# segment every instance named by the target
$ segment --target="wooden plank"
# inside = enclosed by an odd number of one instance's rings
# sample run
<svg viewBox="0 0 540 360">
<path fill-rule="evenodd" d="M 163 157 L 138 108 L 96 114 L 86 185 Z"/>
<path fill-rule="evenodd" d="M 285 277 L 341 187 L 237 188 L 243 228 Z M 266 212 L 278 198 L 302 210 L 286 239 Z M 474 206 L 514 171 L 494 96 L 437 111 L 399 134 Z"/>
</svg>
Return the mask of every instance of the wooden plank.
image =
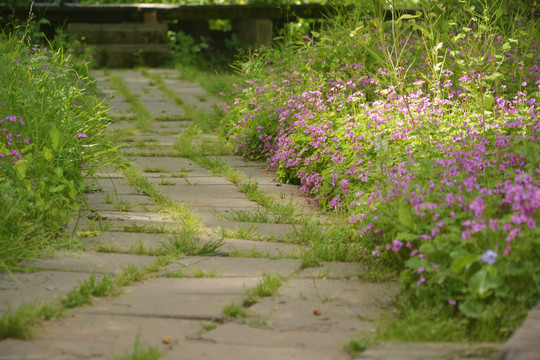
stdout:
<svg viewBox="0 0 540 360">
<path fill-rule="evenodd" d="M 321 18 L 333 11 L 332 7 L 319 4 L 289 5 L 256 4 L 238 5 L 188 5 L 166 4 L 125 4 L 103 5 L 81 5 L 75 4 L 55 5 L 34 3 L 33 11 L 38 18 L 46 18 L 53 22 L 85 22 L 102 23 L 125 22 L 143 22 L 145 12 L 156 11 L 158 21 L 175 20 L 198 20 L 221 19 L 267 19 L 285 21 L 292 21 L 298 18 Z M 14 7 L 0 3 L 0 15 L 5 20 L 12 16 L 21 19 L 28 19 L 29 7 Z"/>
</svg>

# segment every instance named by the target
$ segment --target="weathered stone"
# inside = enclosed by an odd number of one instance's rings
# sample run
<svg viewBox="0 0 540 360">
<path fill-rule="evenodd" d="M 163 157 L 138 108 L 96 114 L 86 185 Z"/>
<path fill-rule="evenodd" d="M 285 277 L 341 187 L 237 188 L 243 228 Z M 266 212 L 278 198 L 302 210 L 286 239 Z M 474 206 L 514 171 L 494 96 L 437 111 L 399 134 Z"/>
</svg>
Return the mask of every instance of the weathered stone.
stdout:
<svg viewBox="0 0 540 360">
<path fill-rule="evenodd" d="M 309 278 L 342 279 L 358 279 L 361 275 L 365 273 L 367 268 L 364 264 L 355 262 L 322 262 L 321 266 L 305 268 L 298 274 L 298 278 Z"/>
<path fill-rule="evenodd" d="M 299 254 L 300 250 L 300 246 L 276 242 L 267 242 L 228 238 L 223 240 L 223 244 L 220 250 L 226 253 L 245 253 L 248 258 L 250 253 L 261 253 L 265 256 L 272 257 L 287 257 L 293 254 Z"/>
<path fill-rule="evenodd" d="M 84 273 L 79 273 L 60 271 L 41 271 L 33 273 L 23 273 L 15 272 L 11 275 L 5 272 L 0 274 L 0 312 L 5 312 L 9 309 L 14 310 L 23 303 L 48 302 L 64 296 L 74 288 L 78 286 L 80 282 L 86 279 L 88 275 Z"/>
<path fill-rule="evenodd" d="M 500 344 L 477 344 L 455 343 L 381 343 L 369 348 L 354 359 L 378 360 L 399 359 L 407 360 L 430 359 L 474 360 L 486 360 L 486 354 L 488 354 L 488 359 L 492 358 L 489 354 L 495 352 L 500 348 Z"/>
<path fill-rule="evenodd" d="M 240 278 L 247 277 L 260 276 L 266 273 L 271 274 L 276 273 L 284 277 L 288 277 L 298 271 L 301 264 L 299 260 L 285 259 L 275 260 L 263 258 L 240 258 L 218 257 L 192 256 L 177 260 L 163 269 L 163 273 L 173 273 L 181 270 L 183 274 L 189 275 L 198 269 L 207 272 L 216 270 L 219 276 L 226 277 L 236 277 Z"/>
<path fill-rule="evenodd" d="M 124 288 L 125 294 L 120 297 L 111 299 L 97 299 L 92 307 L 77 309 L 82 313 L 123 315 L 208 320 L 221 320 L 223 316 L 222 311 L 224 306 L 232 303 L 241 304 L 245 289 L 254 286 L 259 279 L 252 277 L 250 278 L 167 278 L 153 279 Z"/>
<path fill-rule="evenodd" d="M 103 232 L 98 236 L 81 239 L 89 248 L 94 248 L 97 244 L 102 244 L 114 247 L 124 251 L 127 251 L 131 249 L 135 249 L 141 246 L 147 249 L 155 250 L 161 247 L 163 243 L 167 243 L 171 236 L 170 234 L 156 234 L 136 233 L 114 232 Z"/>
<path fill-rule="evenodd" d="M 190 160 L 185 158 L 155 157 L 134 157 L 129 159 L 143 171 L 146 169 L 155 169 L 164 168 L 164 173 L 145 172 L 145 176 L 150 177 L 160 177 L 165 173 L 181 173 L 185 172 L 192 176 L 209 176 L 209 173 L 204 169 Z"/>
<path fill-rule="evenodd" d="M 160 318 L 136 317 L 126 316 L 81 314 L 75 309 L 75 315 L 45 324 L 38 339 L 28 341 L 9 339 L 0 342 L 0 359 L 26 359 L 30 360 L 47 359 L 77 360 L 82 359 L 107 359 L 126 353 L 132 353 L 135 341 L 139 341 L 140 346 L 144 348 L 155 347 L 162 353 L 191 337 L 200 330 L 201 326 L 199 321 Z M 171 338 L 170 344 L 164 344 L 162 340 L 167 336 Z"/>
<path fill-rule="evenodd" d="M 44 258 L 29 262 L 26 261 L 21 263 L 22 266 L 38 269 L 57 271 L 64 271 L 79 272 L 91 274 L 96 273 L 101 273 L 118 274 L 122 272 L 123 267 L 130 265 L 139 268 L 152 265 L 157 259 L 151 256 L 108 253 L 100 253 L 77 251 L 62 251 L 57 253 L 52 257 Z"/>
<path fill-rule="evenodd" d="M 537 360 L 540 355 L 540 302 L 536 307 L 531 310 L 521 327 L 517 329 L 511 337 L 506 343 L 502 349 L 500 360 Z"/>
<path fill-rule="evenodd" d="M 191 341 L 174 348 L 160 359 L 161 360 L 193 359 L 202 360 L 268 360 L 285 359 L 290 360 L 294 359 L 303 360 L 348 360 L 349 356 L 341 352 L 331 352 L 312 349 L 286 348 L 277 343 L 274 347 L 267 347 L 236 345 L 214 344 L 203 341 L 196 342 Z"/>
</svg>

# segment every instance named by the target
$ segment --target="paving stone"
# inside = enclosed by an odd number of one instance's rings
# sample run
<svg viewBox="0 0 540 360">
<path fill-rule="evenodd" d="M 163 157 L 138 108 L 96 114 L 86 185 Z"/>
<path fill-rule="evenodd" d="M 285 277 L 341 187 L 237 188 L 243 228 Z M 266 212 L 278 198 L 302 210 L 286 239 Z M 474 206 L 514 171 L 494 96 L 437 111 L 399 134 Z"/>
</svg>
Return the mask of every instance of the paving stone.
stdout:
<svg viewBox="0 0 540 360">
<path fill-rule="evenodd" d="M 91 184 L 90 190 L 90 194 L 94 193 L 97 194 L 110 194 L 111 196 L 118 195 L 131 195 L 135 194 L 142 195 L 133 187 L 127 183 L 126 183 L 124 179 L 112 179 L 100 178 L 98 179 L 90 179 L 87 183 Z"/>
<path fill-rule="evenodd" d="M 164 178 L 163 181 L 169 181 L 177 183 L 179 185 L 174 185 L 164 186 L 160 188 L 162 192 L 169 195 L 173 195 L 178 198 L 185 198 L 186 201 L 195 201 L 199 198 L 209 198 L 213 200 L 219 199 L 228 200 L 245 199 L 245 195 L 233 184 L 229 183 L 223 184 L 211 184 L 205 185 L 198 183 L 191 183 L 194 185 L 189 185 L 183 178 L 169 179 Z M 152 182 L 159 184 L 160 180 L 152 179 Z"/>
<path fill-rule="evenodd" d="M 125 294 L 120 297 L 111 299 L 97 299 L 92 307 L 78 309 L 81 313 L 127 315 L 206 320 L 219 320 L 223 319 L 222 308 L 234 301 L 237 305 L 241 303 L 245 289 L 256 285 L 258 278 L 252 277 L 248 278 L 163 278 L 153 279 L 124 288 Z"/>
<path fill-rule="evenodd" d="M 285 224 L 254 223 L 246 222 L 241 222 L 222 220 L 217 220 L 207 219 L 204 224 L 209 228 L 214 229 L 219 228 L 233 230 L 238 230 L 239 228 L 265 236 L 270 236 L 279 239 L 283 239 L 289 236 L 294 231 L 295 227 L 293 225 Z M 295 228 L 298 228 L 297 224 Z"/>
<path fill-rule="evenodd" d="M 385 360 L 393 359 L 408 360 L 420 360 L 437 359 L 460 360 L 477 360 L 496 359 L 496 357 L 487 355 L 491 352 L 495 352 L 500 348 L 500 344 L 471 344 L 449 343 L 382 343 L 368 349 L 354 359 Z"/>
<path fill-rule="evenodd" d="M 171 236 L 170 234 L 154 234 L 136 233 L 114 232 L 104 232 L 99 235 L 94 237 L 80 239 L 90 248 L 94 248 L 99 244 L 109 245 L 125 251 L 142 246 L 147 249 L 157 249 L 161 247 L 163 243 L 167 243 Z"/>
<path fill-rule="evenodd" d="M 249 309 L 252 316 L 259 316 L 267 320 L 271 327 L 280 331 L 301 331 L 324 332 L 334 333 L 335 332 L 348 332 L 350 337 L 360 332 L 374 332 L 376 328 L 376 320 L 380 314 L 384 312 L 382 308 L 374 306 L 357 306 L 351 305 L 347 306 L 334 303 L 329 299 L 303 300 L 299 298 L 292 299 L 280 295 L 268 298 L 264 298 Z M 316 310 L 320 315 L 315 315 Z"/>
<path fill-rule="evenodd" d="M 263 255 L 277 258 L 290 256 L 292 254 L 298 254 L 300 251 L 300 247 L 296 245 L 276 242 L 268 242 L 237 239 L 227 238 L 223 240 L 223 244 L 219 251 L 226 253 L 239 252 L 243 252 L 247 254 L 252 253 L 262 253 Z M 202 241 L 209 241 L 207 238 Z"/>
<path fill-rule="evenodd" d="M 399 288 L 397 283 L 373 283 L 356 280 L 342 280 L 320 279 L 315 278 L 311 279 L 298 279 L 296 278 L 291 280 L 281 289 L 280 294 L 294 299 L 298 298 L 331 300 L 332 304 L 365 306 L 376 305 L 389 305 L 393 296 L 397 294 Z"/>
<path fill-rule="evenodd" d="M 322 262 L 320 266 L 304 268 L 298 275 L 297 278 L 314 278 L 337 279 L 357 279 L 367 271 L 366 265 L 358 262 Z"/>
<path fill-rule="evenodd" d="M 311 326 L 308 328 L 295 330 L 293 329 L 280 329 L 275 327 L 270 324 L 266 326 L 250 326 L 242 324 L 230 323 L 218 327 L 218 328 L 208 333 L 203 335 L 203 339 L 220 344 L 231 345 L 254 346 L 261 347 L 262 352 L 266 350 L 265 348 L 272 348 L 279 344 L 280 347 L 285 347 L 295 349 L 325 350 L 331 352 L 339 353 L 343 346 L 356 333 L 353 331 L 333 331 L 332 327 L 325 324 L 321 326 Z"/>
<path fill-rule="evenodd" d="M 64 360 L 93 359 L 110 359 L 115 355 L 120 355 L 126 352 L 132 353 L 137 337 L 142 347 L 147 348 L 151 346 L 156 348 L 163 353 L 197 333 L 201 327 L 200 321 L 159 318 L 146 318 L 126 316 L 79 314 L 75 309 L 75 315 L 55 321 L 46 323 L 40 337 L 35 340 L 27 341 L 8 339 L 0 342 L 0 359 L 60 359 Z M 171 339 L 171 344 L 163 344 L 162 339 L 168 335 Z"/>
<path fill-rule="evenodd" d="M 193 359 L 202 360 L 251 360 L 255 359 L 260 360 L 290 360 L 294 359 L 301 360 L 349 360 L 349 356 L 343 353 L 325 351 L 313 349 L 303 349 L 282 347 L 278 344 L 274 347 L 266 347 L 220 344 L 214 344 L 202 341 L 198 342 L 191 341 L 174 348 L 160 359 L 161 360 Z"/>
<path fill-rule="evenodd" d="M 143 209 L 153 208 L 153 202 L 149 196 L 140 194 L 138 195 L 131 194 L 91 193 L 92 194 L 87 194 L 86 199 L 89 209 L 95 210 L 104 211 L 104 214 L 110 214 L 118 211 L 117 207 L 119 206 L 125 208 L 127 205 L 127 210 L 130 212 L 134 212 L 138 210 L 141 212 L 146 211 Z"/>
<path fill-rule="evenodd" d="M 192 256 L 177 260 L 173 263 L 162 269 L 163 273 L 173 273 L 182 270 L 184 274 L 189 275 L 198 270 L 209 272 L 216 270 L 218 275 L 222 277 L 236 277 L 241 278 L 246 277 L 259 276 L 266 273 L 271 274 L 277 273 L 284 277 L 288 277 L 300 269 L 301 263 L 299 260 L 289 259 L 277 259 L 277 260 L 262 258 L 240 258 L 200 256 Z"/>
<path fill-rule="evenodd" d="M 81 272 L 90 274 L 95 273 L 101 273 L 118 274 L 122 272 L 123 267 L 130 265 L 139 268 L 152 265 L 157 259 L 151 256 L 108 253 L 100 253 L 77 251 L 78 252 L 59 251 L 52 257 L 38 259 L 31 262 L 25 261 L 21 263 L 22 266 L 31 267 L 35 269 L 42 269 L 56 271 L 62 271 Z"/>
<path fill-rule="evenodd" d="M 190 160 L 185 158 L 172 157 L 134 157 L 129 159 L 143 171 L 146 168 L 154 169 L 159 168 L 166 170 L 162 173 L 145 173 L 145 176 L 150 177 L 159 177 L 167 173 L 188 172 L 192 176 L 209 176 L 209 173 L 204 169 Z"/>
<path fill-rule="evenodd" d="M 99 220 L 83 216 L 77 220 L 72 220 L 68 226 L 68 230 L 70 233 L 90 231 L 126 231 L 130 233 L 171 233 L 181 229 L 181 223 L 168 220 L 164 220 L 156 214 L 152 217 L 142 217 L 138 219 L 111 219 Z M 148 215 L 153 213 L 144 213 Z"/>
<path fill-rule="evenodd" d="M 506 343 L 502 349 L 501 360 L 536 360 L 540 358 L 540 303 L 538 303 L 536 307 L 531 310 L 521 327 L 517 329 L 511 337 Z"/>
<path fill-rule="evenodd" d="M 74 288 L 78 286 L 80 281 L 84 281 L 88 275 L 84 273 L 78 273 L 59 271 L 42 271 L 33 273 L 24 273 L 14 272 L 12 276 L 5 272 L 0 274 L 0 312 L 5 312 L 10 308 L 14 310 L 23 303 L 45 302 L 49 302 L 64 296 Z"/>
<path fill-rule="evenodd" d="M 183 131 L 193 123 L 190 121 L 185 120 L 171 121 L 165 121 L 155 120 L 150 124 L 150 128 L 154 131 L 161 132 L 170 131 L 179 132 Z"/>
</svg>

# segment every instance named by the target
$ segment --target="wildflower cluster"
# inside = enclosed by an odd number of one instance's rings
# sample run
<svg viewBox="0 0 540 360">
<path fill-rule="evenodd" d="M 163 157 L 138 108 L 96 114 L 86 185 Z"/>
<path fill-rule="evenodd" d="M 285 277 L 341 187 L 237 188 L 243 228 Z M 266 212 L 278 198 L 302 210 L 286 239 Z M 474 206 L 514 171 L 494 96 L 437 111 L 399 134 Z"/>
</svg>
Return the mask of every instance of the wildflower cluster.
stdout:
<svg viewBox="0 0 540 360">
<path fill-rule="evenodd" d="M 26 146 L 30 145 L 30 138 L 22 134 L 18 128 L 25 125 L 23 118 L 12 115 L 10 115 L 0 120 L 0 132 L 2 141 L 0 144 L 0 159 L 9 158 L 13 164 L 19 161 L 22 157 L 21 153 Z"/>
<path fill-rule="evenodd" d="M 249 157 L 266 159 L 271 167 L 277 170 L 281 180 L 300 184 L 314 206 L 346 212 L 373 262 L 384 264 L 400 271 L 405 296 L 411 301 L 434 302 L 445 313 L 454 313 L 455 309 L 472 321 L 491 321 L 502 316 L 505 308 L 520 291 L 526 293 L 520 306 L 532 306 L 540 297 L 540 271 L 532 266 L 540 257 L 540 231 L 537 222 L 540 211 L 540 124 L 538 117 L 540 86 L 540 45 L 524 31 L 515 39 L 475 26 L 447 29 L 451 36 L 439 42 L 427 53 L 433 38 L 417 33 L 417 25 L 401 39 L 394 38 L 390 30 L 381 35 L 381 28 L 356 30 L 341 44 L 323 39 L 316 43 L 310 38 L 292 54 L 274 59 L 268 54 L 263 64 L 246 63 L 247 80 L 233 92 L 233 102 L 226 106 L 229 139 L 236 144 L 237 152 Z M 515 284 L 516 277 L 535 284 L 524 288 Z M 341 62 L 328 52 L 330 48 L 342 50 Z M 386 62 L 374 61 L 386 57 Z"/>
</svg>

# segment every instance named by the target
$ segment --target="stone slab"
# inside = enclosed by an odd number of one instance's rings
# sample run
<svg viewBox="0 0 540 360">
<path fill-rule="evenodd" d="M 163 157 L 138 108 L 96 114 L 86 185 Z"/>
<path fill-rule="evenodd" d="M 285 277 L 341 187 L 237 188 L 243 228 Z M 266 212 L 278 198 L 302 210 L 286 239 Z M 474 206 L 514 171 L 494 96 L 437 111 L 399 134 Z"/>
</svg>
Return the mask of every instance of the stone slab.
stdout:
<svg viewBox="0 0 540 360">
<path fill-rule="evenodd" d="M 147 318 L 109 315 L 105 316 L 75 313 L 73 316 L 46 323 L 38 339 L 30 341 L 7 339 L 0 342 L 0 359 L 53 359 L 72 360 L 89 359 L 96 360 L 100 359 L 107 360 L 127 352 L 132 353 L 135 341 L 138 337 L 142 347 L 147 348 L 151 346 L 155 347 L 163 353 L 167 352 L 171 347 L 176 346 L 195 334 L 200 330 L 201 326 L 199 321 L 160 318 Z M 162 339 L 166 336 L 170 336 L 171 344 L 163 344 Z"/>
<path fill-rule="evenodd" d="M 129 212 L 140 210 L 136 213 L 144 212 L 144 208 L 148 209 L 153 207 L 153 202 L 148 195 L 134 194 L 94 193 L 86 194 L 86 200 L 90 209 L 104 211 L 104 214 L 111 214 L 118 210 L 116 206 L 119 206 L 127 203 L 129 208 Z"/>
<path fill-rule="evenodd" d="M 113 195 L 131 195 L 135 194 L 137 195 L 141 195 L 135 188 L 128 184 L 124 180 L 116 179 L 112 179 L 101 178 L 97 179 L 93 179 L 89 180 L 91 184 L 90 190 L 90 194 L 102 194 L 107 193 Z"/>
<path fill-rule="evenodd" d="M 157 133 L 163 132 L 167 132 L 171 131 L 175 132 L 179 132 L 183 131 L 193 123 L 187 120 L 169 121 L 155 120 L 150 124 L 150 128 L 154 131 L 159 132 Z"/>
<path fill-rule="evenodd" d="M 143 171 L 146 168 L 156 169 L 155 168 L 164 168 L 164 173 L 145 173 L 145 176 L 150 177 L 159 177 L 164 174 L 172 172 L 183 172 L 187 170 L 191 176 L 206 176 L 210 175 L 207 171 L 187 158 L 171 157 L 133 157 L 129 159 Z"/>
<path fill-rule="evenodd" d="M 382 343 L 368 349 L 354 359 L 377 360 L 386 360 L 390 359 L 415 360 L 441 359 L 462 360 L 479 360 L 496 359 L 496 357 L 485 357 L 486 350 L 492 350 L 496 352 L 501 346 L 498 344 L 471 344 L 449 343 Z"/>
<path fill-rule="evenodd" d="M 123 267 L 130 265 L 139 268 L 152 265 L 157 259 L 151 256 L 108 253 L 99 253 L 80 251 L 75 252 L 59 251 L 53 257 L 43 258 L 30 262 L 26 261 L 21 264 L 22 266 L 54 271 L 64 271 L 88 273 L 99 273 L 118 274 L 122 272 Z"/>
<path fill-rule="evenodd" d="M 378 308 L 374 306 L 346 306 L 335 303 L 329 300 L 320 299 L 312 300 L 304 300 L 298 297 L 293 299 L 282 296 L 280 291 L 280 295 L 268 298 L 264 298 L 259 302 L 250 308 L 251 316 L 259 316 L 268 321 L 269 326 L 280 331 L 307 331 L 328 333 L 341 332 L 348 332 L 351 337 L 359 332 L 375 332 L 376 328 L 376 320 L 380 314 L 384 312 L 383 308 Z M 320 311 L 319 315 L 315 315 L 314 310 Z"/>
<path fill-rule="evenodd" d="M 300 247 L 296 245 L 274 242 L 268 242 L 248 240 L 227 238 L 223 240 L 223 244 L 220 250 L 225 253 L 242 252 L 248 254 L 251 252 L 261 253 L 267 257 L 276 257 L 274 258 L 286 257 L 300 253 Z"/>
<path fill-rule="evenodd" d="M 344 353 L 323 351 L 314 349 L 303 349 L 282 347 L 278 344 L 274 347 L 265 347 L 237 345 L 218 344 L 214 344 L 202 341 L 198 342 L 191 341 L 173 349 L 162 357 L 160 360 L 194 359 L 201 360 L 251 360 L 255 359 L 260 360 L 294 360 L 348 360 L 351 358 Z"/>
<path fill-rule="evenodd" d="M 531 309 L 523 324 L 518 328 L 506 343 L 505 343 L 501 353 L 501 360 L 537 360 L 540 356 L 540 304 L 539 302 L 535 308 Z"/>
<path fill-rule="evenodd" d="M 358 262 L 322 262 L 321 266 L 305 268 L 298 274 L 298 278 L 340 279 L 357 279 L 367 271 L 367 266 Z"/>
<path fill-rule="evenodd" d="M 123 288 L 125 293 L 121 297 L 110 299 L 97 299 L 92 307 L 87 307 L 78 309 L 81 313 L 127 315 L 132 316 L 157 317 L 208 320 L 221 320 L 223 316 L 222 311 L 223 307 L 233 302 L 240 304 L 246 288 L 255 286 L 259 279 L 251 277 L 249 278 L 163 278 L 153 279 Z"/>
<path fill-rule="evenodd" d="M 12 277 L 8 273 L 4 272 L 0 274 L 0 312 L 5 312 L 9 309 L 14 310 L 23 303 L 45 302 L 49 302 L 64 296 L 74 288 L 78 286 L 79 282 L 83 281 L 87 278 L 87 274 L 59 271 L 42 271 L 33 273 L 22 273 L 14 272 Z"/>
<path fill-rule="evenodd" d="M 296 278 L 289 281 L 282 289 L 280 295 L 293 299 L 301 297 L 306 299 L 313 300 L 330 301 L 334 304 L 343 305 L 374 306 L 385 306 L 390 304 L 392 297 L 397 294 L 399 287 L 397 283 L 373 283 L 356 280 L 342 280 L 320 279 L 315 278 L 311 279 L 298 279 Z"/>
<path fill-rule="evenodd" d="M 218 327 L 218 328 L 208 333 L 203 335 L 203 339 L 220 344 L 231 345 L 254 346 L 265 348 L 283 347 L 301 349 L 313 349 L 339 353 L 345 344 L 351 337 L 355 335 L 355 331 L 332 331 L 332 326 L 312 326 L 308 328 L 296 330 L 286 329 L 281 330 L 275 327 L 270 324 L 266 326 L 249 326 L 244 324 L 230 323 Z"/>
<path fill-rule="evenodd" d="M 190 274 L 197 270 L 201 270 L 208 272 L 216 270 L 218 275 L 222 277 L 240 278 L 258 276 L 266 273 L 271 274 L 279 273 L 282 277 L 288 277 L 292 275 L 300 269 L 301 263 L 299 260 L 289 259 L 277 259 L 277 260 L 262 258 L 239 258 L 217 257 L 193 256 L 177 260 L 173 263 L 161 270 L 165 273 L 170 273 L 182 270 L 185 275 Z"/>
<path fill-rule="evenodd" d="M 273 237 L 279 240 L 284 238 L 288 236 L 294 229 L 293 225 L 285 224 L 258 223 L 244 222 L 240 222 L 224 220 L 219 220 L 207 219 L 204 223 L 208 228 L 213 229 L 217 229 L 219 228 L 232 230 L 236 230 L 240 228 L 247 230 L 251 229 L 251 232 L 264 236 L 268 236 Z"/>
<path fill-rule="evenodd" d="M 86 245 L 91 249 L 94 248 L 99 244 L 109 245 L 123 250 L 127 250 L 138 247 L 140 245 L 147 249 L 157 249 L 161 247 L 162 243 L 166 243 L 171 238 L 171 234 L 156 234 L 136 233 L 114 232 L 102 232 L 99 236 L 80 239 Z"/>
<path fill-rule="evenodd" d="M 177 231 L 181 228 L 181 224 L 178 222 L 166 221 L 162 219 L 156 219 L 156 222 L 149 218 L 133 219 L 129 220 L 123 219 L 107 219 L 99 221 L 85 216 L 77 220 L 71 221 L 68 227 L 69 232 L 74 233 L 74 234 L 79 231 L 125 231 L 131 233 L 171 233 Z M 134 229 L 133 227 L 141 228 L 139 229 Z M 131 227 L 128 230 L 127 227 Z"/>
</svg>

